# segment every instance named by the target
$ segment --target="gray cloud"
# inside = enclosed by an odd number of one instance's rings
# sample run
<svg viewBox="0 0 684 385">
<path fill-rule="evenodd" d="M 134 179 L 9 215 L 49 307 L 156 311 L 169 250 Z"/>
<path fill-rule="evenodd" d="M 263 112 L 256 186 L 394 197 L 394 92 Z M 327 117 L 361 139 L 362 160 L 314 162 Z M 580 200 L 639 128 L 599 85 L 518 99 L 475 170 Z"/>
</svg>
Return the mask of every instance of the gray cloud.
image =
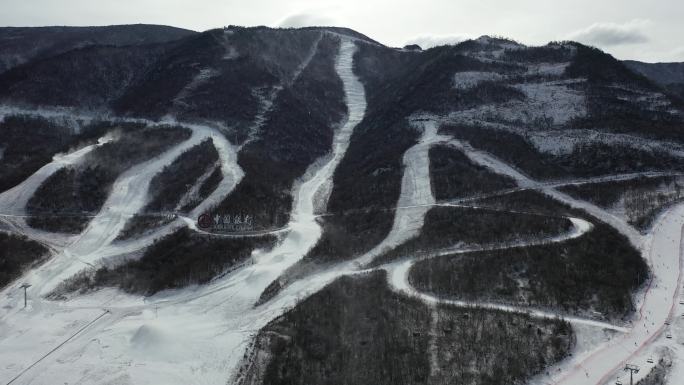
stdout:
<svg viewBox="0 0 684 385">
<path fill-rule="evenodd" d="M 455 34 L 453 35 L 421 35 L 409 40 L 405 44 L 407 45 L 412 44 L 416 44 L 425 49 L 443 45 L 451 45 L 459 43 L 472 38 L 472 37 L 464 35 L 459 35 Z"/>
<path fill-rule="evenodd" d="M 282 20 L 277 24 L 279 27 L 290 28 L 296 28 L 314 26 L 338 26 L 339 23 L 334 19 L 325 15 L 309 13 L 299 13 L 288 16 Z"/>
<path fill-rule="evenodd" d="M 599 46 L 612 46 L 643 43 L 650 41 L 648 37 L 643 31 L 649 22 L 648 20 L 635 19 L 622 24 L 609 22 L 601 23 L 595 23 L 584 29 L 572 33 L 569 37 L 570 39 Z"/>
</svg>

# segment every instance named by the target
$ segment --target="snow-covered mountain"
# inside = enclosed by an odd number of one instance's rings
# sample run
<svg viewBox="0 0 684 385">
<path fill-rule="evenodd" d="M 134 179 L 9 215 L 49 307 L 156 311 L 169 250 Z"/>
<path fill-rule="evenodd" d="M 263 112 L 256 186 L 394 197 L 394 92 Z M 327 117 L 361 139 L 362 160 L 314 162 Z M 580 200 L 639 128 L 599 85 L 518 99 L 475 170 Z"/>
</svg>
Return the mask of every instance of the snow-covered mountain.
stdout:
<svg viewBox="0 0 684 385">
<path fill-rule="evenodd" d="M 635 61 L 625 61 L 625 63 L 628 67 L 636 72 L 641 74 L 658 84 L 666 88 L 680 97 L 684 97 L 684 63 L 646 63 Z"/>
<path fill-rule="evenodd" d="M 677 68 L 620 61 L 597 49 L 568 41 L 530 48 L 511 40 L 486 36 L 449 46 L 392 48 L 346 28 L 271 29 L 230 26 L 198 33 L 169 27 L 140 25 L 90 28 L 0 28 L 0 320 L 0 381 L 15 384 L 77 383 L 100 384 L 313 384 L 467 383 L 472 384 L 603 384 L 621 374 L 625 363 L 640 364 L 639 378 L 665 378 L 674 385 L 684 372 L 678 361 L 677 335 L 684 330 L 679 307 L 684 151 L 684 101 L 675 90 Z"/>
</svg>

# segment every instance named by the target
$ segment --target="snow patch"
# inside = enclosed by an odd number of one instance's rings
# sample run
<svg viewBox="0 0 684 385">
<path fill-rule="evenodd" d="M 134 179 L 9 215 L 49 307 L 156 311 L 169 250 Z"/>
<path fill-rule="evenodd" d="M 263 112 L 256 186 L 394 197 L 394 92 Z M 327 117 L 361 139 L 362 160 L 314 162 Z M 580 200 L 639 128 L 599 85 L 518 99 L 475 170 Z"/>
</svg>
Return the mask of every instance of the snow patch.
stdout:
<svg viewBox="0 0 684 385">
<path fill-rule="evenodd" d="M 492 123 L 494 127 L 504 127 L 508 125 L 529 126 L 533 128 L 545 128 L 568 123 L 572 119 L 586 116 L 586 100 L 584 94 L 569 87 L 571 84 L 584 82 L 580 79 L 566 81 L 553 81 L 537 83 L 525 83 L 512 85 L 526 96 L 524 101 L 516 100 L 495 104 L 487 104 L 466 110 L 456 111 L 449 114 L 448 119 L 452 121 L 470 123 Z"/>
<path fill-rule="evenodd" d="M 556 124 L 565 124 L 574 118 L 582 117 L 586 115 L 586 103 L 584 95 L 580 92 L 569 88 L 567 83 L 562 81 L 554 81 L 556 82 L 532 83 L 528 83 L 515 85 L 514 87 L 523 92 L 527 98 L 524 104 L 529 106 L 528 111 L 529 117 L 533 119 L 538 117 L 549 118 Z"/>
<path fill-rule="evenodd" d="M 493 72 L 471 71 L 465 71 L 463 72 L 456 72 L 454 75 L 454 88 L 461 90 L 466 90 L 474 87 L 482 82 L 502 80 L 503 76 L 497 73 Z"/>
<path fill-rule="evenodd" d="M 585 129 L 576 129 L 574 130 L 527 131 L 519 133 L 528 138 L 538 151 L 554 155 L 563 155 L 570 154 L 578 145 L 597 144 L 617 145 L 650 152 L 661 152 L 668 153 L 677 157 L 684 157 L 684 146 L 674 142 L 661 141 L 649 139 L 633 135 L 598 131 Z"/>
<path fill-rule="evenodd" d="M 212 68 L 204 68 L 199 71 L 195 76 L 177 95 L 173 100 L 173 104 L 175 108 L 190 107 L 186 101 L 186 100 L 191 94 L 194 91 L 200 86 L 208 81 L 212 78 L 221 74 L 218 71 Z"/>
<path fill-rule="evenodd" d="M 530 64 L 527 68 L 526 75 L 539 76 L 559 77 L 563 75 L 570 62 L 562 62 L 560 63 L 548 63 Z"/>
<path fill-rule="evenodd" d="M 446 142 L 449 138 L 438 134 L 439 123 L 437 119 L 429 115 L 417 115 L 410 118 L 411 125 L 423 131 L 419 142 L 406 151 L 403 158 L 404 172 L 402 179 L 401 190 L 392 228 L 386 238 L 372 249 L 354 261 L 361 266 L 365 266 L 373 262 L 375 258 L 388 250 L 397 246 L 418 235 L 423 225 L 424 219 L 431 206 L 435 204 L 435 199 L 433 195 L 430 181 L 429 158 L 429 148 L 439 143 Z"/>
</svg>

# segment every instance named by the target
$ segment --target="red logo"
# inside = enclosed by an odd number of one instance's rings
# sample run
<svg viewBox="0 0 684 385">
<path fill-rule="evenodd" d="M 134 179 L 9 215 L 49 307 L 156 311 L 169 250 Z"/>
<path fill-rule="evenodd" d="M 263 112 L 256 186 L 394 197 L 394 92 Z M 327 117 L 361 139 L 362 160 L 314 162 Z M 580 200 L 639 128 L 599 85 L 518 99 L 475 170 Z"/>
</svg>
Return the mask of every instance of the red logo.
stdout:
<svg viewBox="0 0 684 385">
<path fill-rule="evenodd" d="M 206 213 L 200 215 L 197 222 L 198 222 L 198 226 L 203 229 L 206 229 L 211 227 L 213 223 L 213 221 L 210 215 Z"/>
</svg>

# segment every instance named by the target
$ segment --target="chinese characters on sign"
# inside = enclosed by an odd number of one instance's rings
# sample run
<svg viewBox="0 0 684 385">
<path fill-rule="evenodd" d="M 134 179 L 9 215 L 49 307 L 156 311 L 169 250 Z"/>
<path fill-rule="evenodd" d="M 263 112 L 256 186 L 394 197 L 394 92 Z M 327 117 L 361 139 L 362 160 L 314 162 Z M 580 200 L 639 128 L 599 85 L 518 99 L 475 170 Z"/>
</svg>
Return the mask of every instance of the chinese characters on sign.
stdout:
<svg viewBox="0 0 684 385">
<path fill-rule="evenodd" d="M 214 214 L 204 213 L 198 219 L 198 226 L 202 229 L 214 232 L 236 232 L 253 230 L 253 216 L 246 214 Z"/>
</svg>

